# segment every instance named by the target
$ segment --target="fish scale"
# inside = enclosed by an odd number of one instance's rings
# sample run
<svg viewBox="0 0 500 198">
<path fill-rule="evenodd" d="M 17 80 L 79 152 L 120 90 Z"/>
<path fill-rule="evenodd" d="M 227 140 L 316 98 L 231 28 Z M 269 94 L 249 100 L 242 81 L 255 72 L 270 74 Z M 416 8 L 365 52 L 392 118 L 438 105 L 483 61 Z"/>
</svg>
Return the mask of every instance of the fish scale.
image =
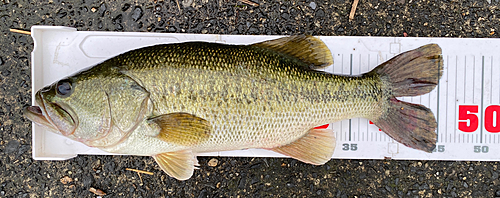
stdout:
<svg viewBox="0 0 500 198">
<path fill-rule="evenodd" d="M 209 140 L 192 150 L 199 152 L 240 149 L 242 146 L 246 148 L 271 148 L 284 143 L 287 144 L 304 135 L 310 128 L 350 117 L 379 114 L 379 106 L 380 92 L 374 95 L 372 90 L 380 90 L 379 80 L 360 77 L 339 76 L 310 70 L 302 70 L 296 65 L 301 63 L 291 57 L 281 61 L 277 52 L 250 47 L 243 50 L 229 46 L 206 43 L 189 43 L 191 44 L 154 46 L 153 49 L 145 48 L 132 54 L 125 53 L 113 60 L 113 65 L 123 65 L 126 74 L 135 79 L 151 93 L 151 99 L 155 106 L 154 114 L 160 115 L 172 112 L 185 112 L 204 118 L 214 126 L 218 126 Z M 154 51 L 158 58 L 149 58 L 144 61 L 141 57 L 142 51 Z M 218 55 L 217 61 L 207 60 L 203 57 L 210 53 Z M 337 90 L 345 99 L 340 101 L 334 100 L 335 92 L 330 90 Z M 151 67 L 134 68 L 139 65 L 151 65 Z M 358 98 L 364 95 L 370 95 L 375 97 Z M 276 117 L 287 113 L 288 117 Z M 185 54 L 180 56 L 175 54 Z"/>
</svg>

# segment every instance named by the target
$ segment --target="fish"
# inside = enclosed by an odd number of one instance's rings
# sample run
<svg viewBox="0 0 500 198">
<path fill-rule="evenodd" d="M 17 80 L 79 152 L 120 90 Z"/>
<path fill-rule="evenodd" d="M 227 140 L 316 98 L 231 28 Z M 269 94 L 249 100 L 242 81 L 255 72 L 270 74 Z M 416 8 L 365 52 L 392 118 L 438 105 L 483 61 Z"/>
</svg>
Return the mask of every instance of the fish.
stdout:
<svg viewBox="0 0 500 198">
<path fill-rule="evenodd" d="M 330 50 L 320 39 L 313 36 L 296 35 L 245 45 L 234 45 L 205 42 L 189 42 L 155 45 L 132 50 L 113 57 L 62 79 L 37 91 L 34 99 L 39 106 L 27 106 L 23 113 L 28 119 L 50 131 L 110 153 L 144 156 L 152 156 L 162 170 L 170 176 L 179 180 L 188 180 L 198 166 L 196 157 L 198 153 L 258 148 L 270 150 L 309 164 L 322 165 L 329 161 L 334 153 L 336 142 L 334 129 L 316 128 L 321 125 L 351 118 L 367 118 L 393 139 L 405 146 L 430 153 L 436 146 L 436 120 L 431 110 L 422 105 L 399 101 L 397 97 L 422 95 L 430 92 L 437 86 L 443 70 L 443 61 L 440 47 L 436 44 L 428 44 L 400 54 L 364 74 L 351 76 L 331 74 L 320 70 L 333 64 L 333 58 Z"/>
</svg>

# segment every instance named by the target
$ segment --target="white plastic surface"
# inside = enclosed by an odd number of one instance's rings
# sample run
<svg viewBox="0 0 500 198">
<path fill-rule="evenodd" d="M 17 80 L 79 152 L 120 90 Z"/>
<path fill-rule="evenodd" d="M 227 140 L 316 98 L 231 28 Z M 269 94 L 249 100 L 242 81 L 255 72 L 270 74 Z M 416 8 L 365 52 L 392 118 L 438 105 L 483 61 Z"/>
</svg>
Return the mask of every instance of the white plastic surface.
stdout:
<svg viewBox="0 0 500 198">
<path fill-rule="evenodd" d="M 383 62 L 400 53 L 431 43 L 438 43 L 443 50 L 444 66 L 443 76 L 438 87 L 430 93 L 422 96 L 402 99 L 410 102 L 422 104 L 432 109 L 438 120 L 438 140 L 436 152 L 428 153 L 408 148 L 395 142 L 367 120 L 359 118 L 337 122 L 330 125 L 336 131 L 337 145 L 333 158 L 382 159 L 386 158 L 399 159 L 456 160 L 500 160 L 500 133 L 486 130 L 500 127 L 500 106 L 494 106 L 500 104 L 500 39 L 440 38 L 349 37 L 320 36 L 330 49 L 334 58 L 334 65 L 324 71 L 339 74 L 358 74 L 366 72 Z M 280 37 L 278 36 L 218 35 L 196 34 L 137 33 L 107 32 L 80 32 L 73 28 L 46 26 L 33 26 L 31 31 L 35 46 L 32 56 L 32 94 L 43 87 L 77 71 L 129 50 L 155 44 L 191 41 L 203 41 L 236 44 L 247 44 Z M 33 125 L 33 157 L 37 160 L 62 160 L 72 158 L 79 154 L 109 154 L 94 148 L 90 148 L 82 144 L 44 130 L 37 125 Z M 474 132 L 463 132 L 458 129 L 459 122 L 471 123 L 466 120 L 459 121 L 458 111 L 461 104 L 477 105 L 479 109 L 477 113 L 466 111 L 462 113 L 477 116 L 479 125 Z M 281 157 L 283 156 L 270 151 L 258 149 L 220 152 L 200 154 L 207 156 Z M 489 127 L 485 128 L 485 117 Z"/>
</svg>

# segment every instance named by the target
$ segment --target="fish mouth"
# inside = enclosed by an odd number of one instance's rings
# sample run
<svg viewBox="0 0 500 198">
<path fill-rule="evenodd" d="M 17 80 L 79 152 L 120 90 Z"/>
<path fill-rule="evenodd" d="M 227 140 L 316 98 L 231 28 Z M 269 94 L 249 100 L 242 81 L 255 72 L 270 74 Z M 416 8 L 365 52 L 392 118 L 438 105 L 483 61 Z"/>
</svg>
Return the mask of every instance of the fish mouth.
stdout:
<svg viewBox="0 0 500 198">
<path fill-rule="evenodd" d="M 76 118 L 71 108 L 63 104 L 52 102 L 46 101 L 43 97 L 41 92 L 37 92 L 35 96 L 36 103 L 41 106 L 29 106 L 24 108 L 24 115 L 30 120 L 35 123 L 47 128 L 48 129 L 55 132 L 60 132 L 63 136 L 68 136 L 74 133 L 76 128 L 78 125 L 78 119 L 74 119 Z"/>
<path fill-rule="evenodd" d="M 29 106 L 24 108 L 24 112 L 23 114 L 30 120 L 35 123 L 43 126 L 48 128 L 52 131 L 58 131 L 57 129 L 53 127 L 53 126 L 46 118 L 43 114 L 43 113 L 40 107 L 38 106 Z"/>
</svg>

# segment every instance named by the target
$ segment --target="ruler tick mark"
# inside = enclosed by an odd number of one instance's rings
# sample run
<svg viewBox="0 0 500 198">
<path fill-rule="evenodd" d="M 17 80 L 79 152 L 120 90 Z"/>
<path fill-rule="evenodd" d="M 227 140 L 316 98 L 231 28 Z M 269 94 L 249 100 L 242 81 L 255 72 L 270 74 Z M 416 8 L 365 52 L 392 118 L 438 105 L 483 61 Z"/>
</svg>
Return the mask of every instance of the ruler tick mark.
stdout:
<svg viewBox="0 0 500 198">
<path fill-rule="evenodd" d="M 439 114 L 439 101 L 440 97 L 439 99 L 440 91 L 440 83 L 439 76 L 443 75 L 440 73 L 443 71 L 439 71 L 438 73 L 438 77 L 437 94 L 437 113 L 436 118 L 437 122 L 436 135 L 436 143 L 440 142 L 439 141 L 439 119 L 440 121 Z M 431 101 L 430 98 L 430 94 L 429 97 L 429 101 Z"/>
<path fill-rule="evenodd" d="M 352 75 L 353 61 L 353 54 L 350 54 L 350 75 Z M 351 131 L 352 127 L 352 119 L 349 119 L 349 141 L 351 141 L 351 133 L 352 129 Z"/>
<path fill-rule="evenodd" d="M 484 111 L 481 109 L 485 109 L 483 108 L 484 94 L 484 61 L 484 56 L 482 56 L 482 68 L 481 91 L 481 104 L 480 108 L 481 110 L 481 114 L 480 123 L 483 123 L 484 117 Z M 483 143 L 483 128 L 481 125 L 480 130 L 480 143 Z"/>
</svg>

